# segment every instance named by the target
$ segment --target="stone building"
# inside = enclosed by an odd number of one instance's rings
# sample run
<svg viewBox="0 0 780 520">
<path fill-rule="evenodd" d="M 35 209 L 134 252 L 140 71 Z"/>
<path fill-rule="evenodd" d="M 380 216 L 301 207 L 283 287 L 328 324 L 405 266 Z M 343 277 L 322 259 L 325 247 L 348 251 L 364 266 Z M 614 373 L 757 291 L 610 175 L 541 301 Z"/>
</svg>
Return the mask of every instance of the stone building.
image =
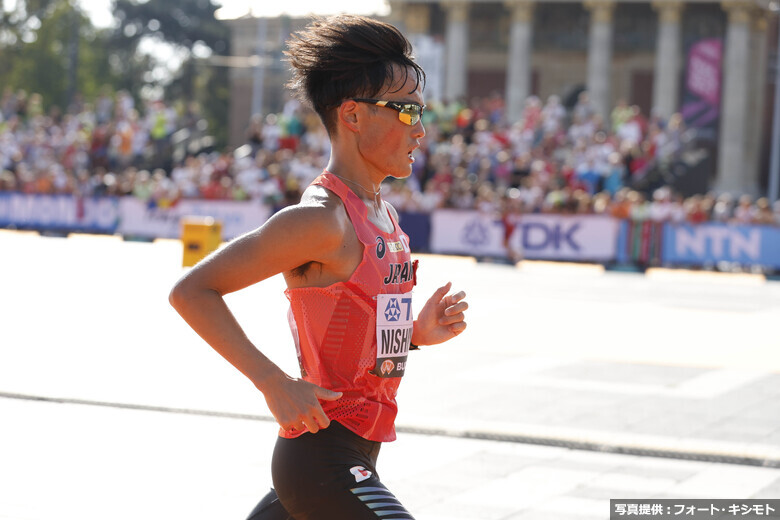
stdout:
<svg viewBox="0 0 780 520">
<path fill-rule="evenodd" d="M 571 104 L 579 92 L 587 89 L 593 106 L 608 121 L 611 108 L 621 99 L 640 106 L 644 113 L 665 118 L 683 108 L 694 111 L 709 103 L 718 168 L 712 187 L 721 191 L 758 193 L 764 182 L 771 108 L 770 47 L 769 21 L 776 28 L 776 15 L 770 12 L 765 0 L 725 0 L 719 3 L 696 0 L 586 0 L 579 2 L 552 0 L 390 0 L 391 11 L 387 19 L 408 34 L 430 78 L 426 98 L 467 99 L 499 93 L 505 97 L 509 121 L 517 120 L 527 97 L 533 93 L 543 99 L 554 94 Z M 235 56 L 260 56 L 261 66 L 231 68 L 231 134 L 233 143 L 239 142 L 252 110 L 252 99 L 262 98 L 262 111 L 279 111 L 286 95 L 282 86 L 288 73 L 280 55 L 289 33 L 307 24 L 307 19 L 277 18 L 243 18 L 230 21 Z M 708 48 L 696 47 L 700 42 L 716 42 Z M 703 49 L 704 54 L 694 55 L 694 48 Z"/>
</svg>

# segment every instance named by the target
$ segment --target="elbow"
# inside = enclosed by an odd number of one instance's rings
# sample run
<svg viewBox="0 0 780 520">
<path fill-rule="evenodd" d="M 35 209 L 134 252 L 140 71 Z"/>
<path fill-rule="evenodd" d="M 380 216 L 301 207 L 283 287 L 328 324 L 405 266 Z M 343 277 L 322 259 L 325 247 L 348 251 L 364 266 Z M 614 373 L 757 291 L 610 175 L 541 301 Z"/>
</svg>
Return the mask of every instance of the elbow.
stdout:
<svg viewBox="0 0 780 520">
<path fill-rule="evenodd" d="M 184 276 L 174 285 L 169 294 L 168 300 L 171 306 L 180 313 L 181 313 L 185 305 L 189 302 L 193 300 L 196 290 L 193 286 L 192 280 L 188 276 Z"/>
<path fill-rule="evenodd" d="M 176 283 L 169 293 L 168 300 L 171 306 L 178 311 L 186 300 L 185 291 L 186 293 L 186 288 L 183 280 Z"/>
<path fill-rule="evenodd" d="M 197 305 L 203 302 L 204 298 L 208 298 L 212 295 L 221 295 L 218 291 L 203 286 L 196 281 L 196 279 L 186 275 L 179 280 L 173 287 L 170 292 L 168 298 L 169 303 L 180 315 L 186 310 L 188 306 Z"/>
</svg>

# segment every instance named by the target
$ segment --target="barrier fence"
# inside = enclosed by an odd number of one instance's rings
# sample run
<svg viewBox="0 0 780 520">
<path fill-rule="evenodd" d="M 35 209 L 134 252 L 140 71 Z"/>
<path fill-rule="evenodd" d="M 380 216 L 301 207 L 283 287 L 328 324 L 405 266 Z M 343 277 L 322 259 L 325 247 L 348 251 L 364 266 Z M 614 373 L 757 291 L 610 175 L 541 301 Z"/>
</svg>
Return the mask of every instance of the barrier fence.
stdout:
<svg viewBox="0 0 780 520">
<path fill-rule="evenodd" d="M 716 265 L 723 262 L 780 270 L 780 228 L 765 226 L 730 225 L 717 223 L 691 225 L 640 221 L 621 221 L 608 216 L 582 215 L 525 214 L 521 216 L 508 240 L 511 247 L 527 259 L 582 261 L 612 264 L 689 266 L 695 267 Z M 62 232 L 84 232 L 117 234 L 137 238 L 179 238 L 181 231 L 181 218 L 188 216 L 210 216 L 222 223 L 223 238 L 230 239 L 258 227 L 271 216 L 273 209 L 265 204 L 254 202 L 183 200 L 166 208 L 131 197 L 82 198 L 70 195 L 33 195 L 14 193 L 0 193 L 0 227 Z M 400 212 L 401 223 L 411 238 L 411 248 L 416 251 L 501 258 L 507 256 L 504 224 L 497 216 L 476 211 L 443 209 L 430 214 Z"/>
</svg>

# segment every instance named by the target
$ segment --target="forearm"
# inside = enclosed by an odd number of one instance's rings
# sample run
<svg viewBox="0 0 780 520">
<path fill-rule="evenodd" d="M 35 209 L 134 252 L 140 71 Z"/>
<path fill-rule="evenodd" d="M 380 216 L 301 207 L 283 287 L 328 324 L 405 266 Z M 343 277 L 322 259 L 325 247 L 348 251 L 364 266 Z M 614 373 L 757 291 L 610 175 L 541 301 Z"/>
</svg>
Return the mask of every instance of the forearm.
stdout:
<svg viewBox="0 0 780 520">
<path fill-rule="evenodd" d="M 411 345 L 421 346 L 425 344 L 424 340 L 423 335 L 420 331 L 420 327 L 418 325 L 418 320 L 414 320 L 411 341 Z"/>
<path fill-rule="evenodd" d="M 210 289 L 193 289 L 177 285 L 172 291 L 169 299 L 171 304 L 196 333 L 202 338 L 216 351 L 249 379 L 260 390 L 264 392 L 271 380 L 284 374 L 279 368 L 252 344 L 229 309 L 221 295 Z"/>
</svg>

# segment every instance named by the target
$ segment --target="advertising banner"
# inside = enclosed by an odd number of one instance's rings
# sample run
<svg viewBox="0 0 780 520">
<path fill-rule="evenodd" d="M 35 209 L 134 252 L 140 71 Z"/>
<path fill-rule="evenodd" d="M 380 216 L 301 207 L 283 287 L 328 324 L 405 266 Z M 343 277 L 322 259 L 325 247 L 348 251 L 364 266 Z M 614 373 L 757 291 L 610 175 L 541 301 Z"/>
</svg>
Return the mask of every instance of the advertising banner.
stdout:
<svg viewBox="0 0 780 520">
<path fill-rule="evenodd" d="M 526 259 L 536 259 L 610 262 L 615 259 L 619 221 L 608 216 L 584 215 L 552 215 L 530 214 L 523 215 L 510 239 L 515 249 L 521 251 Z M 431 251 L 438 253 L 452 253 L 479 256 L 506 256 L 506 250 L 503 243 L 504 227 L 501 221 L 492 215 L 482 214 L 476 211 L 438 210 L 432 216 Z"/>
<path fill-rule="evenodd" d="M 493 216 L 475 211 L 455 210 L 443 209 L 434 211 L 431 216 L 431 239 L 430 248 L 432 253 L 447 253 L 480 256 L 487 256 L 502 257 L 507 253 L 503 245 L 503 236 L 504 230 L 501 221 Z"/>
<path fill-rule="evenodd" d="M 780 228 L 760 226 L 736 226 L 724 224 L 676 225 L 667 224 L 664 233 L 663 262 L 672 265 L 710 265 L 720 262 L 731 262 L 747 265 L 757 265 L 776 268 L 780 268 Z"/>
<path fill-rule="evenodd" d="M 429 250 L 431 227 L 431 222 L 430 215 L 426 213 L 398 211 L 399 219 L 399 223 L 402 229 L 409 237 L 411 250 L 417 252 L 424 252 Z"/>
<path fill-rule="evenodd" d="M 688 54 L 685 89 L 681 112 L 688 128 L 697 129 L 697 138 L 716 142 L 720 112 L 722 63 L 723 53 L 723 41 L 719 38 L 709 38 L 697 42 L 691 46 Z"/>
<path fill-rule="evenodd" d="M 69 195 L 54 195 L 7 193 L 0 193 L 0 227 L 11 227 L 36 229 L 102 233 L 115 233 L 119 220 L 119 208 L 118 199 L 111 197 L 82 198 Z"/>
<path fill-rule="evenodd" d="M 223 239 L 228 240 L 259 227 L 270 217 L 271 213 L 269 206 L 255 202 L 214 201 L 198 200 L 183 200 L 173 206 L 165 208 L 155 207 L 133 197 L 123 197 L 119 202 L 121 219 L 118 231 L 124 235 L 161 238 L 178 238 L 181 233 L 180 219 L 187 216 L 210 217 L 222 222 Z"/>
<path fill-rule="evenodd" d="M 620 263 L 632 263 L 644 266 L 651 264 L 661 264 L 662 257 L 663 235 L 665 228 L 665 223 L 648 220 L 627 220 L 621 220 L 619 229 L 616 260 Z"/>
</svg>

